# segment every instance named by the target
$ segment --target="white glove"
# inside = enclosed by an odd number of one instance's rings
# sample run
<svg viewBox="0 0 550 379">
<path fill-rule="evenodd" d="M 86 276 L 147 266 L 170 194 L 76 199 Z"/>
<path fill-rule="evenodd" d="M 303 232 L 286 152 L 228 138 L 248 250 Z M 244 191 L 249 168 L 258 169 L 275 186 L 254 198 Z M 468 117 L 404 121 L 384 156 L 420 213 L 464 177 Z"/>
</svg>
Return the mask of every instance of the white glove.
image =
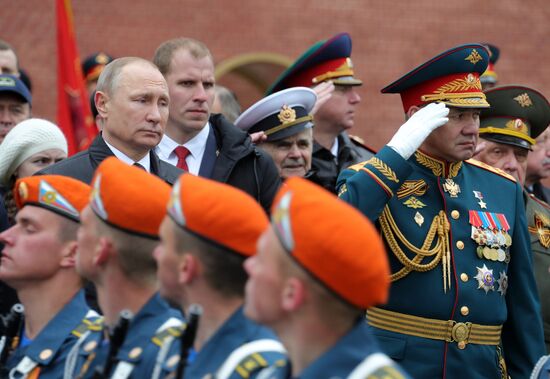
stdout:
<svg viewBox="0 0 550 379">
<path fill-rule="evenodd" d="M 430 135 L 432 131 L 448 122 L 448 117 L 449 110 L 444 103 L 432 103 L 419 110 L 411 116 L 407 122 L 402 125 L 387 145 L 390 147 L 405 159 L 408 159 L 422 144 L 426 138 Z"/>
</svg>

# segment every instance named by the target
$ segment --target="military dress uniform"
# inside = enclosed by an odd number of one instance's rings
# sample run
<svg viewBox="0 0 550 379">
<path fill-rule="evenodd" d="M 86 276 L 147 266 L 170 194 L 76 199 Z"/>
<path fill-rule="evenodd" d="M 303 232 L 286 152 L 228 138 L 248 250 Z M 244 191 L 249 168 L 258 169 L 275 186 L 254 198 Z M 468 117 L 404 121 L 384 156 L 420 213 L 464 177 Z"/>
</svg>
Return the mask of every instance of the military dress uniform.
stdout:
<svg viewBox="0 0 550 379">
<path fill-rule="evenodd" d="M 74 297 L 54 318 L 50 320 L 43 330 L 33 340 L 26 343 L 21 343 L 25 338 L 23 329 L 19 338 L 19 345 L 8 358 L 5 369 L 9 372 L 9 378 L 38 378 L 45 379 L 62 377 L 66 359 L 73 345 L 77 343 L 88 328 L 88 325 L 94 323 L 100 316 L 86 305 L 84 291 L 80 290 Z"/>
<path fill-rule="evenodd" d="M 532 263 L 521 188 L 510 175 L 474 160 L 449 163 L 418 150 L 407 160 L 387 145 L 371 159 L 346 170 L 339 176 L 339 197 L 355 206 L 377 225 L 385 240 L 392 270 L 392 284 L 389 301 L 385 306 L 368 310 L 367 319 L 384 352 L 404 367 L 413 377 L 424 378 L 489 378 L 526 377 L 543 351 L 539 301 L 532 269 Z M 488 107 L 477 76 L 486 68 L 487 53 L 480 45 L 470 44 L 452 49 L 432 59 L 382 91 L 401 93 L 406 110 L 420 97 L 423 102 L 442 101 L 450 106 Z"/>
<path fill-rule="evenodd" d="M 541 297 L 541 302 L 544 332 L 544 337 L 546 345 L 546 351 L 550 353 L 550 301 L 547 300 L 550 293 L 550 205 L 538 199 L 532 194 L 525 193 L 525 203 L 528 228 L 530 235 L 531 248 L 533 252 L 534 268 L 535 276 L 539 293 Z"/>
<path fill-rule="evenodd" d="M 494 143 L 508 145 L 527 150 L 531 150 L 537 138 L 548 126 L 550 122 L 550 105 L 545 97 L 539 92 L 531 88 L 512 84 L 492 88 L 485 91 L 486 99 L 491 103 L 491 108 L 481 111 L 479 136 Z M 542 315 L 547 352 L 550 347 L 550 302 L 544 301 L 550 294 L 550 206 L 524 190 L 525 205 L 531 248 L 533 253 L 535 277 L 541 300 Z"/>
<path fill-rule="evenodd" d="M 261 370 L 273 365 L 284 366 L 287 362 L 285 349 L 270 329 L 259 325 L 244 316 L 241 306 L 216 332 L 199 351 L 192 354 L 185 371 L 185 378 L 204 378 L 231 379 L 255 378 Z M 174 339 L 163 365 L 163 372 L 160 378 L 174 378 L 180 355 L 180 339 Z"/>
</svg>

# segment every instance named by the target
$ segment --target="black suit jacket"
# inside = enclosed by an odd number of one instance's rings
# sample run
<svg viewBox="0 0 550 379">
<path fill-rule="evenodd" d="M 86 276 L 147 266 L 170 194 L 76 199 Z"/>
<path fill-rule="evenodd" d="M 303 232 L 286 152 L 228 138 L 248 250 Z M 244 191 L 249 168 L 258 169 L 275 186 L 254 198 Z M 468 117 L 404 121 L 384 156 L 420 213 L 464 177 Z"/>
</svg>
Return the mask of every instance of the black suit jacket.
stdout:
<svg viewBox="0 0 550 379">
<path fill-rule="evenodd" d="M 101 135 L 98 135 L 92 142 L 89 148 L 38 172 L 36 175 L 61 175 L 71 177 L 90 184 L 94 173 L 99 164 L 106 158 L 114 155 L 105 142 Z M 162 179 L 172 186 L 184 171 L 159 159 L 152 149 L 150 153 L 151 161 L 151 173 Z"/>
</svg>

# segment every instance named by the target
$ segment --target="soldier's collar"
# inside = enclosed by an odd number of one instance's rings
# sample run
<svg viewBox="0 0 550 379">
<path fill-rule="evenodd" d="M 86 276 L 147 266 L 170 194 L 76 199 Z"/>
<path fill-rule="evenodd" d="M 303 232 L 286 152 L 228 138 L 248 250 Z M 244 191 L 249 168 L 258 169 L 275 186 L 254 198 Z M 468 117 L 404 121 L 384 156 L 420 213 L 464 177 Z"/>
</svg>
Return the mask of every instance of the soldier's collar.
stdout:
<svg viewBox="0 0 550 379">
<path fill-rule="evenodd" d="M 414 155 L 416 162 L 421 165 L 431 170 L 434 175 L 437 176 L 447 178 L 453 178 L 457 176 L 462 166 L 462 161 L 450 163 L 433 157 L 428 155 L 424 153 L 419 150 L 417 150 Z"/>
</svg>

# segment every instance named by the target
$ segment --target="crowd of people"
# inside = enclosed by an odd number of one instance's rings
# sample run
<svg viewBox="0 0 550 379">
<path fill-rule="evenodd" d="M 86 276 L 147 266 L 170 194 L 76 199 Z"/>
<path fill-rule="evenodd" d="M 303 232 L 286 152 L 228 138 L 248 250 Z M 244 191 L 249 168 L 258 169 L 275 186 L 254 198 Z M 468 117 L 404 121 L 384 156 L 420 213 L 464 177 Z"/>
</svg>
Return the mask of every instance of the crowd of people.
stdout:
<svg viewBox="0 0 550 379">
<path fill-rule="evenodd" d="M 382 93 L 401 95 L 405 122 L 378 153 L 350 134 L 361 99 L 356 89 L 363 84 L 353 71 L 351 35 L 342 33 L 311 45 L 267 90 L 264 98 L 243 111 L 233 91 L 216 84 L 213 56 L 205 44 L 192 38 L 177 38 L 161 43 L 151 60 L 97 53 L 84 60 L 83 73 L 99 133 L 87 149 L 68 157 L 67 139 L 53 122 L 33 117 L 30 81 L 22 78 L 16 52 L 9 43 L 0 40 L 0 242 L 0 378 L 232 378 L 547 378 L 550 374 L 550 252 L 550 192 L 540 181 L 550 177 L 550 103 L 540 91 L 518 84 L 499 85 L 495 67 L 500 54 L 496 46 L 484 43 L 455 46 L 432 57 L 382 89 Z"/>
</svg>

